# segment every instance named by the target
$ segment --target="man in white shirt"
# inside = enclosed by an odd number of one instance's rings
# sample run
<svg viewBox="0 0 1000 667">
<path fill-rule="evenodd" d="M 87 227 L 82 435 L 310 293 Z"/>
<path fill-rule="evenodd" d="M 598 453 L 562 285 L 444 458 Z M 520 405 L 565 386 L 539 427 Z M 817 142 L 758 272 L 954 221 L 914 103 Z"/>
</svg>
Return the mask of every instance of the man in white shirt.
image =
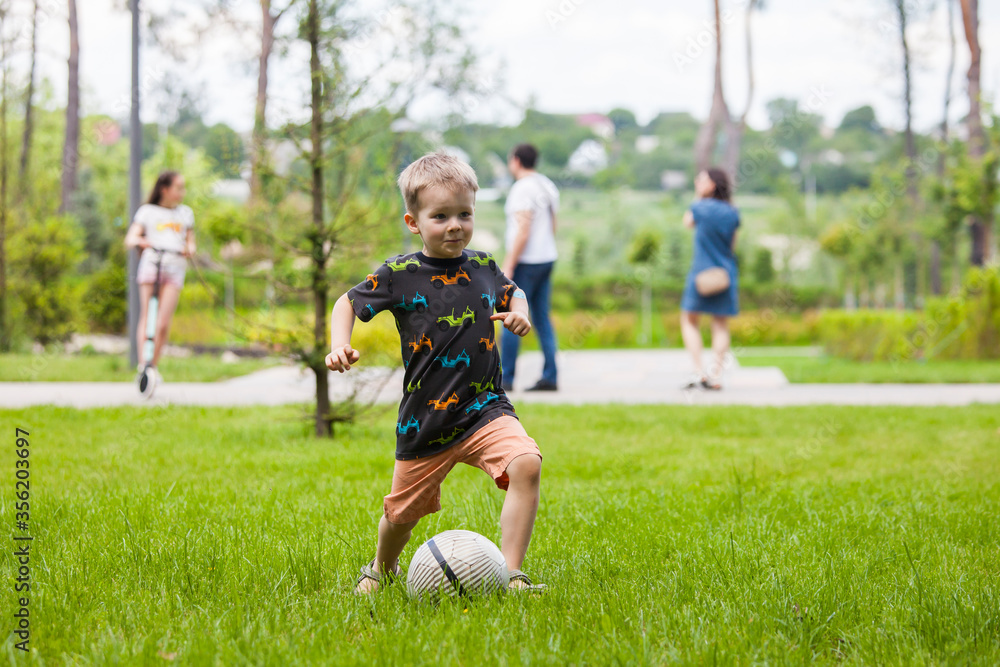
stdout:
<svg viewBox="0 0 1000 667">
<path fill-rule="evenodd" d="M 506 254 L 502 269 L 504 274 L 509 277 L 525 292 L 530 310 L 530 318 L 539 337 L 545 361 L 541 379 L 526 391 L 553 391 L 557 390 L 556 337 L 549 316 L 552 272 L 557 253 L 555 238 L 556 219 L 559 203 L 559 193 L 552 180 L 534 170 L 539 156 L 537 149 L 529 144 L 520 144 L 514 148 L 508 159 L 508 167 L 515 180 L 506 200 Z M 504 330 L 501 343 L 502 347 L 503 383 L 505 390 L 512 390 L 520 339 Z"/>
</svg>

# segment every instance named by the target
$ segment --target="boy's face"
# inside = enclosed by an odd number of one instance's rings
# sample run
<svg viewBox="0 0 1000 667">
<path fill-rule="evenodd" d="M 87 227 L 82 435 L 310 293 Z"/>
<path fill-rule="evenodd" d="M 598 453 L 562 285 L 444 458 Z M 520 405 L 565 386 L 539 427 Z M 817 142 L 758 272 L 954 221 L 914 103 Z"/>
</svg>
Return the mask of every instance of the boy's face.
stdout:
<svg viewBox="0 0 1000 667">
<path fill-rule="evenodd" d="M 423 252 L 430 257 L 445 258 L 459 257 L 470 241 L 473 233 L 475 194 L 469 190 L 461 189 L 454 191 L 444 186 L 429 186 L 420 191 L 418 198 L 418 210 L 414 216 L 408 211 L 404 216 L 404 221 L 411 232 L 419 234 L 423 242 Z"/>
</svg>

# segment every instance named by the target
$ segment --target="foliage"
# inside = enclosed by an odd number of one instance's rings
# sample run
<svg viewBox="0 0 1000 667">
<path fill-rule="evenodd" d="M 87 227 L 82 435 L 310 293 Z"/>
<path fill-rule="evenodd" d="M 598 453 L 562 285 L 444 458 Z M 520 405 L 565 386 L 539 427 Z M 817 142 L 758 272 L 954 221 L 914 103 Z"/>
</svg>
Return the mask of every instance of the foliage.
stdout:
<svg viewBox="0 0 1000 667">
<path fill-rule="evenodd" d="M 770 284 L 775 278 L 772 253 L 769 249 L 762 247 L 757 247 L 754 252 L 754 256 L 753 263 L 750 269 L 750 273 L 754 281 L 761 285 Z"/>
<path fill-rule="evenodd" d="M 125 248 L 123 244 L 116 242 L 103 266 L 90 277 L 82 301 L 83 312 L 92 331 L 121 334 L 127 331 L 127 306 L 128 286 Z"/>
<path fill-rule="evenodd" d="M 246 151 L 241 138 L 233 129 L 224 124 L 219 123 L 209 128 L 203 144 L 206 155 L 211 162 L 215 171 L 224 178 L 238 178 L 240 174 L 240 169 L 246 157 Z"/>
<path fill-rule="evenodd" d="M 68 281 L 69 276 L 83 258 L 79 229 L 70 217 L 52 217 L 39 221 L 32 221 L 18 228 L 8 243 L 11 290 L 23 307 L 23 316 L 30 338 L 43 345 L 67 340 L 75 328 L 75 312 L 76 296 Z"/>
<path fill-rule="evenodd" d="M 1000 271 L 996 268 L 972 268 L 968 273 L 960 293 L 953 296 L 928 299 L 924 312 L 864 311 L 825 311 L 819 319 L 819 337 L 828 353 L 848 359 L 896 362 L 917 359 L 1000 359 Z"/>
</svg>

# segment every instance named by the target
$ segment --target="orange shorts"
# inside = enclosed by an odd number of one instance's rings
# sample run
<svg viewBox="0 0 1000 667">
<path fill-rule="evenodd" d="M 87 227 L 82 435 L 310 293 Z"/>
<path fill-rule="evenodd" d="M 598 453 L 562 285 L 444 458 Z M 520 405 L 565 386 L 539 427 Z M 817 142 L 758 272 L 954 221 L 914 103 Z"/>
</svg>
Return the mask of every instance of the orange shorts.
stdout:
<svg viewBox="0 0 1000 667">
<path fill-rule="evenodd" d="M 481 469 L 492 477 L 499 488 L 506 490 L 510 484 L 506 471 L 512 459 L 522 455 L 533 454 L 541 458 L 541 453 L 535 441 L 528 436 L 517 418 L 507 415 L 503 415 L 489 422 L 463 441 L 436 455 L 412 460 L 396 460 L 391 491 L 384 499 L 384 514 L 391 523 L 409 523 L 440 510 L 440 485 L 456 463 L 461 462 Z"/>
</svg>

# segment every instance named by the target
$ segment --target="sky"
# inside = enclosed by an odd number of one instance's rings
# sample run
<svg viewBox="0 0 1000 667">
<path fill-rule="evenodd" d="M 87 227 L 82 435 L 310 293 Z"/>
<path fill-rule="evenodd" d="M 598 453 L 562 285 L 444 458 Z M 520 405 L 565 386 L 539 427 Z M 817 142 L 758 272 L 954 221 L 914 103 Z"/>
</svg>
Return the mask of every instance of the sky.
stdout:
<svg viewBox="0 0 1000 667">
<path fill-rule="evenodd" d="M 472 117 L 482 122 L 516 123 L 528 102 L 541 111 L 560 113 L 606 112 L 615 107 L 631 109 L 642 124 L 661 111 L 687 111 L 699 118 L 706 117 L 711 103 L 713 56 L 712 2 L 705 0 L 517 0 L 485 3 L 473 0 L 453 0 L 463 10 L 464 40 L 479 52 L 486 72 L 499 72 L 504 85 L 499 89 L 492 74 L 485 75 L 486 90 Z M 884 126 L 903 127 L 901 63 L 898 32 L 889 0 L 769 0 L 752 17 L 755 93 L 747 120 L 755 129 L 768 126 L 765 102 L 778 97 L 792 97 L 835 127 L 847 110 L 871 103 Z M 248 131 L 253 124 L 257 47 L 252 30 L 243 36 L 216 27 L 199 39 L 184 30 L 175 34 L 188 60 L 177 66 L 151 49 L 144 51 L 141 67 L 144 123 L 160 121 L 170 97 L 156 93 L 166 86 L 190 88 L 201 93 L 207 123 L 225 122 L 239 131 Z M 79 0 L 83 112 L 127 118 L 130 80 L 130 18 L 123 0 Z M 926 132 L 941 121 L 948 55 L 948 22 L 944 0 L 907 0 L 914 17 L 907 34 L 913 51 L 914 125 Z M 41 0 L 39 75 L 49 81 L 50 105 L 64 105 L 68 43 L 64 0 Z M 747 81 L 744 32 L 745 0 L 723 0 L 723 78 L 731 114 L 741 113 L 746 103 Z M 307 52 L 294 47 L 271 66 L 271 121 L 301 117 L 305 105 Z M 980 42 L 983 48 L 981 81 L 985 97 L 993 99 L 1000 87 L 1000 2 L 980 2 Z M 953 79 L 951 123 L 966 114 L 965 79 L 969 58 L 956 1 L 957 60 Z M 430 122 L 439 115 L 439 102 L 429 99 L 412 107 L 415 120 Z M 238 14 L 253 26 L 259 15 L 256 0 L 232 0 Z M 197 1 L 142 0 L 144 7 L 160 10 Z M 26 0 L 15 1 L 22 36 Z M 357 0 L 371 10 L 392 6 L 376 0 Z M 21 38 L 19 64 L 24 66 L 26 41 Z"/>
</svg>

